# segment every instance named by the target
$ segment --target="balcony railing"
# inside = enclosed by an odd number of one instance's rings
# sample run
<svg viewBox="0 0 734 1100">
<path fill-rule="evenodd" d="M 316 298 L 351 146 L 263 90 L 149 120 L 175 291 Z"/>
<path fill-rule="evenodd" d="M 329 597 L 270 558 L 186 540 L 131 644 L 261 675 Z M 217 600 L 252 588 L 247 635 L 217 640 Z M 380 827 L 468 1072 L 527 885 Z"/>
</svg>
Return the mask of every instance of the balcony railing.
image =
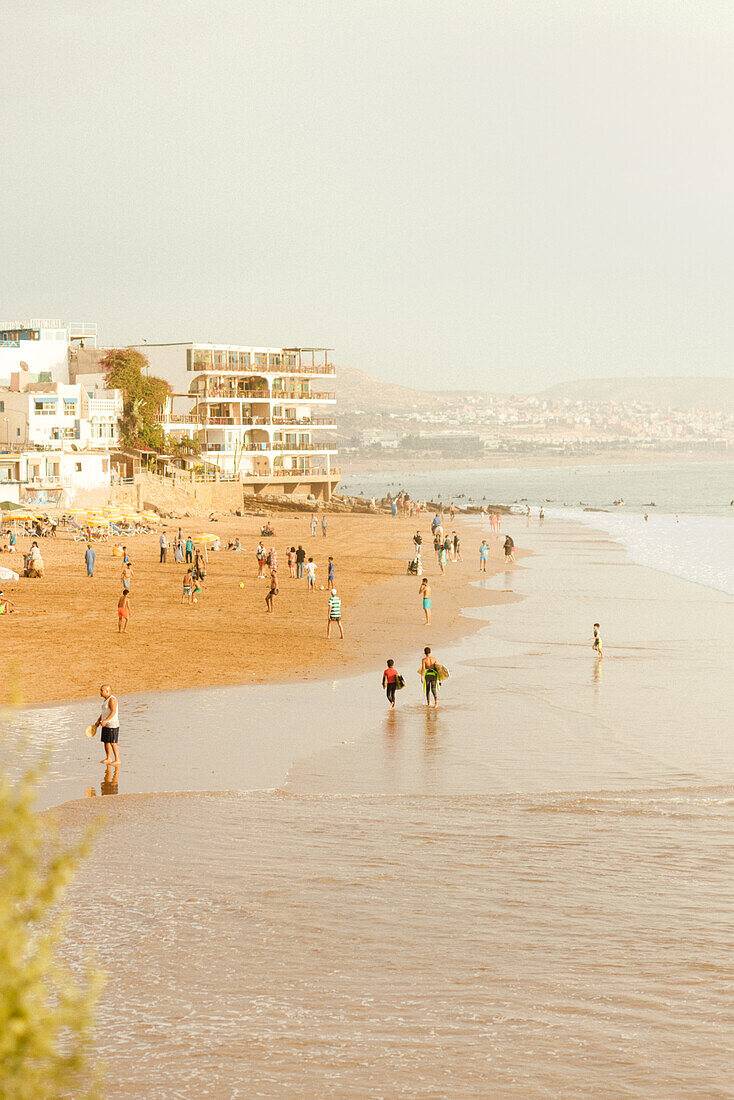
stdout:
<svg viewBox="0 0 734 1100">
<path fill-rule="evenodd" d="M 324 443 L 289 443 L 265 441 L 261 443 L 253 443 L 241 445 L 231 445 L 208 443 L 202 448 L 206 452 L 227 452 L 234 453 L 234 451 L 246 453 L 265 453 L 273 451 L 290 453 L 311 452 L 321 452 L 337 450 L 337 444 L 328 442 Z"/>
<path fill-rule="evenodd" d="M 195 359 L 191 367 L 192 373 L 217 373 L 237 376 L 251 374 L 262 375 L 266 374 L 277 375 L 336 375 L 336 368 L 332 365 L 323 365 L 306 366 L 275 364 L 264 365 L 236 366 L 222 363 L 216 364 L 209 360 L 199 361 Z"/>
<path fill-rule="evenodd" d="M 190 424 L 205 427 L 209 425 L 260 426 L 294 426 L 313 427 L 325 426 L 329 427 L 336 426 L 336 419 L 329 417 L 305 417 L 297 418 L 244 416 L 240 419 L 233 417 L 222 417 L 203 414 L 198 417 L 193 414 L 164 414 L 157 417 L 157 423 L 163 425 L 174 424 Z"/>
</svg>

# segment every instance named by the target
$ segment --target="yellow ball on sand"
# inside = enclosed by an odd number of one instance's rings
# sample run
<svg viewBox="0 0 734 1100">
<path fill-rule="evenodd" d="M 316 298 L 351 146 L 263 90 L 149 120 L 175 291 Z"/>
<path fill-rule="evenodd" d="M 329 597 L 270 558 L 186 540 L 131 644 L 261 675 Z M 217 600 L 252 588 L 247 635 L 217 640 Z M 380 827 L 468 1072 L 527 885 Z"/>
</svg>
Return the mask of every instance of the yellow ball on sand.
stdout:
<svg viewBox="0 0 734 1100">
<path fill-rule="evenodd" d="M 242 589 L 244 588 L 244 583 L 242 582 L 239 583 L 239 588 Z"/>
</svg>

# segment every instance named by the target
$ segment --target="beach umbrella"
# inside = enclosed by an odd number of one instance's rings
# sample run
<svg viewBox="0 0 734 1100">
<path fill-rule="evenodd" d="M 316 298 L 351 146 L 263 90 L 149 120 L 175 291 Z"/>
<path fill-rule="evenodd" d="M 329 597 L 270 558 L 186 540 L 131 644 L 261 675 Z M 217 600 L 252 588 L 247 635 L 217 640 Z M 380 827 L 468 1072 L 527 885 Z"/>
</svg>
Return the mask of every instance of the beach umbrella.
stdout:
<svg viewBox="0 0 734 1100">
<path fill-rule="evenodd" d="M 0 502 L 0 511 L 15 512 L 24 510 L 24 506 L 18 503 L 17 503 L 8 500 Z"/>
<path fill-rule="evenodd" d="M 201 533 L 193 536 L 193 541 L 202 543 L 213 542 L 217 540 L 218 536 L 210 533 Z"/>
<path fill-rule="evenodd" d="M 161 522 L 161 517 L 157 513 L 147 512 L 148 511 L 141 513 L 142 519 L 151 524 L 156 524 Z"/>
</svg>

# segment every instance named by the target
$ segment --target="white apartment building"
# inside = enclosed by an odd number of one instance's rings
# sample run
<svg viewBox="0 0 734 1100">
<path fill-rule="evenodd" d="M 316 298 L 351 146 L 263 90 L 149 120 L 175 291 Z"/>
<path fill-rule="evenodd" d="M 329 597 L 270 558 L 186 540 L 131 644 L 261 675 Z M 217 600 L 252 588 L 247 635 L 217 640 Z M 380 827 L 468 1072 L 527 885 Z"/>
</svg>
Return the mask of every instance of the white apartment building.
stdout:
<svg viewBox="0 0 734 1100">
<path fill-rule="evenodd" d="M 256 491 L 305 492 L 329 498 L 340 477 L 336 466 L 335 419 L 328 407 L 335 405 L 336 394 L 325 387 L 336 373 L 325 348 L 271 348 L 186 342 L 171 344 L 147 344 L 136 347 L 149 359 L 151 373 L 168 381 L 174 391 L 159 421 L 166 432 L 175 436 L 188 436 L 199 441 L 201 458 L 227 475 L 239 477 Z"/>
<path fill-rule="evenodd" d="M 69 354 L 71 349 L 82 347 L 97 348 L 97 325 L 84 322 L 63 322 L 58 319 L 28 318 L 14 321 L 0 321 L 0 381 L 19 371 L 38 374 L 42 381 L 69 382 Z"/>
<path fill-rule="evenodd" d="M 29 507 L 42 509 L 44 505 L 70 506 L 80 492 L 98 491 L 104 500 L 108 499 L 111 480 L 110 456 L 103 452 L 61 450 L 57 444 L 57 449 L 43 450 L 4 451 L 0 447 L 0 500 L 23 504 Z"/>
<path fill-rule="evenodd" d="M 33 506 L 47 504 L 69 505 L 80 491 L 109 492 L 111 481 L 110 450 L 118 447 L 118 423 L 123 411 L 122 392 L 108 389 L 98 363 L 96 324 L 34 318 L 0 322 L 0 498 Z"/>
<path fill-rule="evenodd" d="M 61 443 L 75 444 L 76 449 L 110 449 L 118 446 L 118 420 L 122 416 L 123 402 L 121 391 L 104 389 L 102 376 L 91 376 L 74 384 L 35 381 L 27 374 L 14 373 L 8 387 L 0 386 L 0 447 L 52 447 Z"/>
</svg>

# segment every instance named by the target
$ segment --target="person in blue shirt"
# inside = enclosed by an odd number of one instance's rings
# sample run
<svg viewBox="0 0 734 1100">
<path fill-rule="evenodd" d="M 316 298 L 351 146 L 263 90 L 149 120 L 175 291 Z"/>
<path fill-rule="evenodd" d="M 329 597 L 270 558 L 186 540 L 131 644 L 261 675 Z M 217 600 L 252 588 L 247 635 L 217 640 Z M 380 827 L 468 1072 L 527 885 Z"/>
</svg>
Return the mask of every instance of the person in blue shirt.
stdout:
<svg viewBox="0 0 734 1100">
<path fill-rule="evenodd" d="M 335 578 L 335 569 L 333 559 L 332 557 L 328 557 L 328 584 L 330 589 L 333 585 Z"/>
<path fill-rule="evenodd" d="M 87 576 L 91 577 L 94 573 L 95 555 L 95 551 L 91 544 L 87 544 L 87 548 L 85 554 L 85 560 Z"/>
</svg>

